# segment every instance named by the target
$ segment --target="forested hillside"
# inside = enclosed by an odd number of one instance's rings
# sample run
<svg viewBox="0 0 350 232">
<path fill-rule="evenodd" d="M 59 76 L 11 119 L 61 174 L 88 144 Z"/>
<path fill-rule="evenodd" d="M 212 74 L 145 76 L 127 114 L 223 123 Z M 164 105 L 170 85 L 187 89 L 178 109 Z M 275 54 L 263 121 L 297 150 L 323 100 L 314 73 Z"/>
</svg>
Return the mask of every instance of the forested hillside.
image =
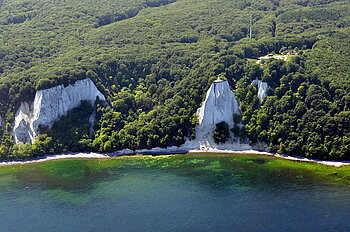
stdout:
<svg viewBox="0 0 350 232">
<path fill-rule="evenodd" d="M 348 1 L 316 0 L 261 0 L 257 1 L 239 0 L 154 0 L 3 0 L 0 12 L 0 115 L 4 120 L 3 127 L 0 131 L 0 156 L 5 159 L 29 157 L 64 151 L 97 151 L 106 152 L 126 148 L 149 148 L 157 146 L 163 147 L 183 144 L 187 137 L 193 137 L 193 130 L 197 122 L 195 113 L 212 81 L 218 78 L 226 78 L 235 91 L 240 102 L 245 128 L 235 131 L 237 135 L 249 138 L 252 142 L 261 141 L 266 142 L 272 151 L 325 159 L 350 159 L 350 61 L 350 6 Z M 88 117 L 92 110 L 84 103 L 57 122 L 50 130 L 43 128 L 44 134 L 32 145 L 14 145 L 10 133 L 16 110 L 22 101 L 33 101 L 36 90 L 49 88 L 61 84 L 67 85 L 88 77 L 92 79 L 110 103 L 108 107 L 101 103 L 97 104 L 97 122 L 94 135 L 89 136 Z M 297 55 L 290 56 L 286 61 L 272 59 L 261 65 L 255 62 L 259 56 L 293 50 Z M 268 97 L 261 102 L 257 97 L 257 88 L 250 83 L 257 77 L 270 85 Z M 251 14 L 253 21 L 253 40 L 249 40 L 249 20 Z"/>
</svg>

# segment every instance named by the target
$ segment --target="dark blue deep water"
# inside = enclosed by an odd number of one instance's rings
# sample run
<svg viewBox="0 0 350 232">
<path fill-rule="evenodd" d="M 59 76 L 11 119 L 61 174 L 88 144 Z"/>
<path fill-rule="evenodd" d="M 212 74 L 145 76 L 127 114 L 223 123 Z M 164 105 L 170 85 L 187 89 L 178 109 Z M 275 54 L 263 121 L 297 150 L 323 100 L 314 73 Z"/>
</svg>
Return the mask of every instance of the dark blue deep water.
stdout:
<svg viewBox="0 0 350 232">
<path fill-rule="evenodd" d="M 271 158 L 248 155 L 228 155 L 214 156 L 195 155 L 191 156 L 131 157 L 106 160 L 64 160 L 19 166 L 0 167 L 0 231 L 95 231 L 250 231 L 350 231 L 350 201 L 349 168 L 345 169 L 328 168 L 320 165 L 296 163 Z"/>
</svg>

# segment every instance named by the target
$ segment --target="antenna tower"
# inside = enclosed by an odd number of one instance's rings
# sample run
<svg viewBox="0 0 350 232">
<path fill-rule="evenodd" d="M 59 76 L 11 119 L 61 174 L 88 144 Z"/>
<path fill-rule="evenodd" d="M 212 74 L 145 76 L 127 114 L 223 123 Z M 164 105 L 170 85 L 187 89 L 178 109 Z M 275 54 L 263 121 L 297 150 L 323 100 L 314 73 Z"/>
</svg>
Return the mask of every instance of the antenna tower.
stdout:
<svg viewBox="0 0 350 232">
<path fill-rule="evenodd" d="M 252 14 L 250 14 L 250 25 L 249 36 L 251 42 L 252 39 Z"/>
</svg>

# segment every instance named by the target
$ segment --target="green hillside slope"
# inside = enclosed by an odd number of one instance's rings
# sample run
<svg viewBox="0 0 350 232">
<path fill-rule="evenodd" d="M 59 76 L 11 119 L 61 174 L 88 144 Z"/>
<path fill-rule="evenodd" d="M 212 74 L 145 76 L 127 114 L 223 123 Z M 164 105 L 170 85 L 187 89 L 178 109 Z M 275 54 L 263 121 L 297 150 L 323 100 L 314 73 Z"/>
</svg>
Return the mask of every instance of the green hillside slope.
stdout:
<svg viewBox="0 0 350 232">
<path fill-rule="evenodd" d="M 110 107 L 98 106 L 98 121 L 95 134 L 91 138 L 84 126 L 87 122 L 76 123 L 77 117 L 86 113 L 73 112 L 59 122 L 33 145 L 14 146 L 9 132 L 12 126 L 0 130 L 1 139 L 0 153 L 3 158 L 11 158 L 41 155 L 46 153 L 68 151 L 110 151 L 126 148 L 146 148 L 161 146 L 181 145 L 187 137 L 193 136 L 193 129 L 196 124 L 195 114 L 211 81 L 219 77 L 226 78 L 237 92 L 246 128 L 235 133 L 254 142 L 259 140 L 267 143 L 272 150 L 290 154 L 328 159 L 335 158 L 350 159 L 348 114 L 350 108 L 349 97 L 349 1 L 314 0 L 296 1 L 282 0 L 238 1 L 222 0 L 184 0 L 172 1 L 106 0 L 102 1 L 92 0 L 3 0 L 0 15 L 0 113 L 7 123 L 13 122 L 15 110 L 19 107 L 21 101 L 33 100 L 36 90 L 63 84 L 67 85 L 79 79 L 91 78 L 108 99 Z M 250 60 L 272 52 L 286 51 L 296 49 L 300 51 L 298 55 L 287 61 L 270 61 L 261 67 Z M 256 78 L 261 78 L 271 86 L 269 97 L 260 103 L 256 96 L 256 88 L 249 83 Z M 253 20 L 253 40 L 249 42 L 249 17 L 251 13 Z"/>
</svg>

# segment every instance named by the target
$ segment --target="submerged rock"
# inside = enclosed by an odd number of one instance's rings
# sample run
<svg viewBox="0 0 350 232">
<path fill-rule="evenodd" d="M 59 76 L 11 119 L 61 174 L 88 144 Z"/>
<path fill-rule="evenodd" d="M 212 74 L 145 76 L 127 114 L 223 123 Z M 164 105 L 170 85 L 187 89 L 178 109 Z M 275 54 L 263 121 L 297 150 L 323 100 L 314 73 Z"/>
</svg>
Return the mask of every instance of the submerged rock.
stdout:
<svg viewBox="0 0 350 232">
<path fill-rule="evenodd" d="M 38 129 L 40 125 L 50 128 L 55 121 L 72 109 L 79 106 L 82 100 L 90 101 L 93 105 L 97 97 L 102 100 L 106 100 L 104 96 L 90 79 L 86 79 L 82 80 L 78 80 L 75 84 L 64 87 L 64 85 L 60 85 L 49 89 L 36 91 L 34 102 L 22 102 L 16 113 L 13 133 L 16 144 L 22 144 L 28 142 L 32 144 L 39 133 Z"/>
<path fill-rule="evenodd" d="M 225 121 L 228 125 L 230 130 L 232 128 L 236 125 L 233 120 L 234 115 L 241 115 L 238 102 L 236 100 L 234 92 L 232 92 L 229 85 L 227 81 L 217 80 L 213 82 L 206 95 L 205 101 L 203 102 L 201 107 L 197 110 L 197 114 L 199 119 L 199 123 L 195 129 L 196 139 L 191 141 L 186 141 L 183 147 L 195 148 L 199 148 L 203 149 L 208 148 L 237 149 L 249 149 L 249 144 L 242 144 L 237 142 L 235 137 L 232 132 L 230 132 L 231 138 L 226 143 L 222 144 L 216 144 L 212 138 L 213 132 L 216 128 L 216 124 Z M 242 127 L 242 124 L 237 125 Z"/>
<path fill-rule="evenodd" d="M 265 97 L 267 97 L 267 90 L 269 87 L 267 83 L 265 82 L 263 82 L 259 80 L 255 80 L 251 83 L 255 86 L 257 86 L 258 90 L 258 97 L 261 102 Z"/>
</svg>

